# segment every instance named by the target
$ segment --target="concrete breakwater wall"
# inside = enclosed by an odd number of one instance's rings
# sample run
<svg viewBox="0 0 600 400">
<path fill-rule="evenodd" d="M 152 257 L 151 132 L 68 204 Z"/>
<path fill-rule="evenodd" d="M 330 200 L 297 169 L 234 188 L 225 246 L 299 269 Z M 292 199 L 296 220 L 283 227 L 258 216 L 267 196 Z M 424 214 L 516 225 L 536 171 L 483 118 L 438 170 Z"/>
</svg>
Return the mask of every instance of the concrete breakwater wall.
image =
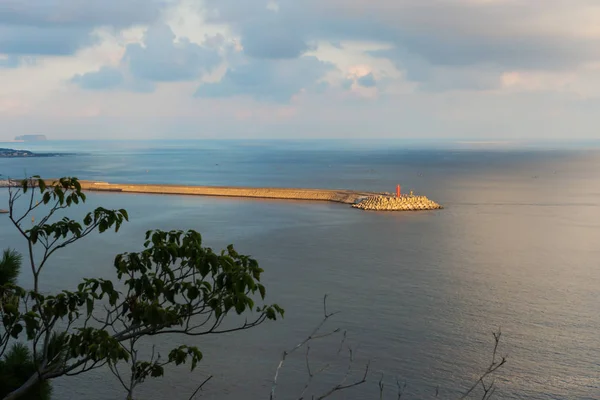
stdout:
<svg viewBox="0 0 600 400">
<path fill-rule="evenodd" d="M 20 186 L 18 181 L 12 180 L 0 180 L 0 188 L 16 187 Z"/>
<path fill-rule="evenodd" d="M 236 187 L 200 186 L 182 185 L 140 184 L 113 184 L 104 182 L 90 181 L 80 181 L 83 190 L 131 193 L 164 194 L 194 195 L 211 196 L 258 198 L 271 199 L 305 200 L 318 201 L 329 201 L 349 204 L 353 204 L 364 198 L 378 194 L 371 192 L 365 192 L 345 190 L 314 189 L 296 188 L 270 188 Z M 48 179 L 48 184 L 52 181 Z"/>
<path fill-rule="evenodd" d="M 440 209 L 443 207 L 424 196 L 418 196 L 406 195 L 398 197 L 387 195 L 374 195 L 376 196 L 371 196 L 353 205 L 353 207 L 364 210 L 383 211 L 406 211 L 429 210 Z"/>
</svg>

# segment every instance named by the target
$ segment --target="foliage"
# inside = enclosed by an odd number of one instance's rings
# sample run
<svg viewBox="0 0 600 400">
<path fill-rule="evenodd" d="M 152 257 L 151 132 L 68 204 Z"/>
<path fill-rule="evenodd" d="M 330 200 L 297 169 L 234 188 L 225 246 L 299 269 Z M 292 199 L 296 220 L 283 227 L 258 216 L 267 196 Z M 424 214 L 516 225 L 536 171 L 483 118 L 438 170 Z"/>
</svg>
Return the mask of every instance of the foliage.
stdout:
<svg viewBox="0 0 600 400">
<path fill-rule="evenodd" d="M 163 376 L 167 364 L 181 365 L 187 362 L 193 370 L 202 359 L 201 350 L 194 346 L 181 345 L 171 350 L 165 359 L 154 355 L 145 360 L 138 356 L 138 345 L 143 337 L 170 334 L 197 336 L 244 330 L 284 315 L 279 305 L 257 305 L 256 300 L 263 301 L 267 293 L 260 280 L 263 271 L 252 257 L 237 253 L 231 245 L 219 253 L 203 245 L 201 235 L 195 231 L 147 231 L 142 251 L 116 255 L 114 264 L 117 281 L 92 278 L 85 279 L 74 289 L 52 294 L 42 290 L 40 277 L 53 254 L 95 232 L 117 231 L 128 218 L 126 210 L 111 210 L 100 207 L 87 214 L 81 222 L 66 217 L 58 218 L 60 211 L 85 202 L 86 198 L 77 179 L 69 177 L 50 182 L 34 177 L 21 181 L 16 189 L 11 187 L 9 198 L 9 217 L 22 237 L 26 240 L 33 282 L 33 289 L 24 289 L 11 282 L 1 286 L 1 290 L 13 293 L 16 301 L 4 302 L 0 308 L 0 351 L 4 352 L 9 341 L 26 340 L 35 361 L 35 370 L 23 385 L 3 398 L 8 399 L 20 398 L 26 391 L 42 382 L 58 377 L 77 375 L 105 365 L 115 374 L 126 391 L 128 398 L 133 398 L 134 388 L 148 378 Z M 233 314 L 254 314 L 252 320 L 227 328 L 220 328 L 227 316 Z M 124 379 L 118 367 L 127 364 L 130 380 Z M 18 213 L 17 201 L 25 202 L 25 211 Z M 43 216 L 35 223 L 34 213 L 43 211 Z M 34 226 L 29 228 L 23 226 L 30 217 Z"/>
<path fill-rule="evenodd" d="M 21 343 L 14 343 L 6 353 L 0 363 L 0 397 L 3 397 L 14 390 L 18 389 L 36 370 L 35 364 L 31 353 L 27 347 Z M 5 249 L 0 260 L 0 289 L 0 304 L 4 304 L 10 302 L 14 303 L 15 299 L 12 292 L 8 287 L 16 285 L 18 276 L 21 269 L 22 257 L 17 251 L 10 249 Z M 32 400 L 45 400 L 50 398 L 51 389 L 48 382 L 42 382 L 31 388 L 22 398 Z"/>
<path fill-rule="evenodd" d="M 21 270 L 22 258 L 21 254 L 14 250 L 10 249 L 3 250 L 2 258 L 0 260 L 0 287 L 9 284 L 16 285 L 18 276 Z"/>
<path fill-rule="evenodd" d="M 31 376 L 36 373 L 36 364 L 33 360 L 32 355 L 27 346 L 21 343 L 14 343 L 0 362 L 0 397 L 4 397 L 21 386 Z M 24 394 L 21 398 L 27 400 L 49 400 L 51 395 L 51 388 L 48 381 L 39 382 L 32 386 L 28 392 Z"/>
</svg>

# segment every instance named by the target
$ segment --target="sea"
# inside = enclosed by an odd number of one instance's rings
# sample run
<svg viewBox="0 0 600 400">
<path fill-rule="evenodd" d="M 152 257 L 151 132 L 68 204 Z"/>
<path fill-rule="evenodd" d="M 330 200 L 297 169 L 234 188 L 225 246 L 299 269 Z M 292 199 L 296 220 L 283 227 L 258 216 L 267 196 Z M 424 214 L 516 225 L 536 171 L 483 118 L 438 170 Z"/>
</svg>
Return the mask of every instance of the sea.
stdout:
<svg viewBox="0 0 600 400">
<path fill-rule="evenodd" d="M 600 143 L 506 143 L 345 140 L 201 140 L 193 141 L 56 141 L 0 144 L 4 147 L 70 154 L 56 157 L 0 159 L 0 179 L 40 175 L 46 177 L 69 176 L 118 183 L 171 183 L 199 185 L 320 188 L 394 192 L 398 184 L 403 192 L 424 195 L 444 206 L 442 210 L 415 212 L 365 212 L 338 203 L 142 194 L 89 193 L 87 202 L 70 212 L 73 217 L 98 206 L 128 209 L 131 220 L 119 232 L 92 236 L 56 254 L 42 274 L 42 291 L 51 292 L 74 288 L 85 277 L 115 278 L 113 259 L 117 253 L 141 250 L 147 229 L 193 229 L 202 233 L 204 244 L 218 251 L 232 243 L 239 252 L 253 256 L 263 269 L 268 303 L 277 303 L 285 309 L 285 317 L 242 332 L 195 337 L 157 336 L 144 342 L 140 355 L 163 354 L 179 344 L 197 345 L 205 356 L 193 373 L 188 365 L 167 369 L 164 378 L 147 380 L 135 390 L 138 399 L 269 399 L 276 373 L 275 399 L 319 398 L 333 389 L 332 399 L 400 399 L 458 399 L 474 384 L 492 361 L 495 332 L 501 332 L 496 358 L 506 356 L 506 362 L 494 375 L 495 399 L 600 399 Z M 120 382 L 105 368 L 82 375 L 54 380 L 54 399 L 125 399 Z M 25 251 L 25 244 L 6 217 L 0 214 L 0 245 Z M 324 303 L 331 316 L 310 342 L 283 357 L 305 340 L 323 320 Z M 7 208 L 8 191 L 0 188 L 0 208 Z M 19 280 L 26 286 L 32 282 L 26 267 Z M 481 384 L 469 398 L 482 397 Z M 192 397 L 198 386 L 210 376 L 210 380 Z"/>
</svg>

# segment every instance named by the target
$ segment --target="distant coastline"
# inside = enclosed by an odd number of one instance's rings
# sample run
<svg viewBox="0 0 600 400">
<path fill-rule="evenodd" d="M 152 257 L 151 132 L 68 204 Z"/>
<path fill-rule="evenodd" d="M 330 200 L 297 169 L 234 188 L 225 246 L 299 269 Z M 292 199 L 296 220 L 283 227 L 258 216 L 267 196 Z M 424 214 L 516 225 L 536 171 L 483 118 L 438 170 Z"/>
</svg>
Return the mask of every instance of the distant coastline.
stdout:
<svg viewBox="0 0 600 400">
<path fill-rule="evenodd" d="M 48 157 L 67 156 L 73 154 L 67 153 L 36 153 L 26 150 L 21 150 L 6 148 L 0 148 L 0 158 L 27 158 L 44 157 Z"/>
</svg>

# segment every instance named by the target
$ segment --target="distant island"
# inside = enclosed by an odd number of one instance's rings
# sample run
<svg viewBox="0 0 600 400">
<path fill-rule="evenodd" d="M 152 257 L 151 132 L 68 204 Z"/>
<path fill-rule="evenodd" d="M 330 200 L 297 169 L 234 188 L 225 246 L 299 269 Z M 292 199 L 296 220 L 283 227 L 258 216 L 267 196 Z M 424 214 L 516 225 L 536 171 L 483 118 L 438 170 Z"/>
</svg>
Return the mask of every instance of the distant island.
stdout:
<svg viewBox="0 0 600 400">
<path fill-rule="evenodd" d="M 47 139 L 45 135 L 24 135 L 20 136 L 16 136 L 15 138 L 15 141 L 43 141 L 47 140 Z"/>
<path fill-rule="evenodd" d="M 13 158 L 36 157 L 49 157 L 69 155 L 65 153 L 35 153 L 30 151 L 24 150 L 19 150 L 4 148 L 0 148 L 0 158 Z"/>
</svg>

